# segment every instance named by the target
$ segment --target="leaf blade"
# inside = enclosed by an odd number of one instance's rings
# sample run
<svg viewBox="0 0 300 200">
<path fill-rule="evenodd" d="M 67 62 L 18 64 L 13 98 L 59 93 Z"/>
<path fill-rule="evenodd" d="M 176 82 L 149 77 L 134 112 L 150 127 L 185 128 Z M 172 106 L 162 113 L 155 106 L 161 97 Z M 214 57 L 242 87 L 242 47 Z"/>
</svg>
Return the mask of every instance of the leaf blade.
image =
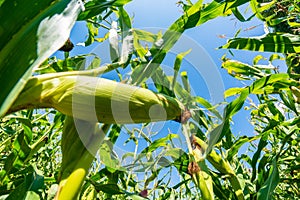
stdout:
<svg viewBox="0 0 300 200">
<path fill-rule="evenodd" d="M 63 45 L 67 39 L 79 13 L 81 8 L 76 0 L 66 1 L 59 1 L 57 2 L 52 0 L 47 2 L 52 5 L 45 4 L 41 4 L 42 7 L 33 14 L 29 12 L 26 14 L 27 18 L 31 17 L 29 21 L 21 27 L 14 26 L 15 30 L 11 30 L 10 34 L 14 36 L 5 44 L 1 45 L 0 58 L 0 83 L 7 85 L 3 88 L 0 97 L 0 116 L 4 115 L 23 88 L 31 75 L 33 69 L 37 67 L 47 58 Z M 10 3 L 6 8 L 4 3 L 0 8 L 0 12 L 4 12 L 5 15 L 10 16 L 10 11 L 16 9 L 13 5 L 16 1 Z M 23 5 L 30 11 L 31 9 L 31 2 L 26 0 L 27 6 Z M 20 14 L 13 18 L 17 21 L 24 16 Z M 0 26 L 7 27 L 3 24 L 7 22 L 2 22 Z M 18 0 L 16 4 L 24 5 Z M 56 41 L 52 39 L 56 37 Z"/>
</svg>

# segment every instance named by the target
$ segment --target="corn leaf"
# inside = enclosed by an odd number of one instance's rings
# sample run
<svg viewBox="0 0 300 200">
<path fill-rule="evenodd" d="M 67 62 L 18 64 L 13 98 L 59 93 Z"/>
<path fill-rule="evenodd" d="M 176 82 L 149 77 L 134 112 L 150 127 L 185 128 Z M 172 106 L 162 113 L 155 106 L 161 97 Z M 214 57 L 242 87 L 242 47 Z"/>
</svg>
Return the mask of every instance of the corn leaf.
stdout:
<svg viewBox="0 0 300 200">
<path fill-rule="evenodd" d="M 174 65 L 174 75 L 172 83 L 172 89 L 174 89 L 178 74 L 179 70 L 181 66 L 182 61 L 185 56 L 190 53 L 192 49 L 190 49 L 186 51 L 178 54 L 176 57 L 176 59 Z"/>
<path fill-rule="evenodd" d="M 161 138 L 157 140 L 156 140 L 151 144 L 147 147 L 141 151 L 140 155 L 143 156 L 141 155 L 145 154 L 155 151 L 157 148 L 167 146 L 168 142 L 169 141 L 173 139 L 174 138 L 178 138 L 178 135 L 174 134 L 169 134 L 167 137 Z"/>
<path fill-rule="evenodd" d="M 258 192 L 257 197 L 258 200 L 266 200 L 273 199 L 272 194 L 273 192 L 280 180 L 279 173 L 276 160 L 275 158 L 272 163 L 272 165 L 270 171 L 269 176 L 265 183 L 264 184 L 260 189 Z"/>
<path fill-rule="evenodd" d="M 132 0 L 114 0 L 110 1 L 96 0 L 91 0 L 93 1 L 89 1 L 84 5 L 85 9 L 84 12 L 80 13 L 78 20 L 85 20 L 91 18 L 100 14 L 107 10 L 107 9 L 116 6 L 114 7 L 119 7 L 124 5 L 131 1 Z"/>
<path fill-rule="evenodd" d="M 234 87 L 235 88 L 230 88 L 224 92 L 224 96 L 225 98 L 235 95 L 239 94 L 243 89 L 244 88 L 240 88 Z"/>
<path fill-rule="evenodd" d="M 121 194 L 125 194 L 125 192 L 121 190 L 117 184 L 111 184 L 113 183 L 107 184 L 100 184 L 95 182 L 94 184 L 93 182 L 93 186 L 94 186 L 96 190 L 101 191 L 108 194 L 113 195 Z"/>
<path fill-rule="evenodd" d="M 0 116 L 4 115 L 25 85 L 32 73 L 32 69 L 37 67 L 47 58 L 63 45 L 68 38 L 71 30 L 80 11 L 80 6 L 76 0 L 66 1 L 68 0 L 60 1 L 49 0 L 38 2 L 30 0 L 25 1 L 23 0 L 10 1 L 6 0 L 0 7 L 0 17 L 1 19 L 0 26 L 6 30 L 0 32 L 1 41 L 0 42 L 0 83 L 6 86 L 2 88 L 0 95 Z"/>
<path fill-rule="evenodd" d="M 134 29 L 133 31 L 135 36 L 136 37 L 140 40 L 149 42 L 153 42 L 152 43 L 156 41 L 157 37 L 157 35 L 147 31 L 143 30 Z"/>
<path fill-rule="evenodd" d="M 288 53 L 299 53 L 300 51 L 300 38 L 298 35 L 288 34 L 275 33 L 271 33 L 261 37 L 249 38 L 237 38 L 231 39 L 224 45 L 219 48 L 232 49 L 248 50 L 253 51 L 267 52 Z"/>
<path fill-rule="evenodd" d="M 16 187 L 14 191 L 10 193 L 8 197 L 6 198 L 7 200 L 24 199 L 31 199 L 28 197 L 36 196 L 32 194 L 30 194 L 25 195 L 27 198 L 24 198 L 24 195 L 30 191 L 33 192 L 37 192 L 44 187 L 44 177 L 35 172 L 34 172 L 25 176 L 24 181 Z"/>
<path fill-rule="evenodd" d="M 222 67 L 226 69 L 230 75 L 238 79 L 243 80 L 249 80 L 250 78 L 251 77 L 260 78 L 264 76 L 265 74 L 259 69 L 250 65 L 237 61 L 232 60 L 228 60 L 222 63 Z"/>
<path fill-rule="evenodd" d="M 262 13 L 263 12 L 269 9 L 274 5 L 276 1 L 272 1 L 267 3 L 262 4 L 260 3 L 256 0 L 251 0 L 250 3 L 251 7 L 253 11 L 256 15 L 256 17 L 263 21 L 266 21 L 266 17 L 263 16 Z"/>
<path fill-rule="evenodd" d="M 233 156 L 235 156 L 238 152 L 241 146 L 245 144 L 246 143 L 250 142 L 259 138 L 260 136 L 251 137 L 243 136 L 239 138 L 232 146 L 229 150 L 228 149 L 227 159 L 229 162 L 232 161 Z"/>
</svg>

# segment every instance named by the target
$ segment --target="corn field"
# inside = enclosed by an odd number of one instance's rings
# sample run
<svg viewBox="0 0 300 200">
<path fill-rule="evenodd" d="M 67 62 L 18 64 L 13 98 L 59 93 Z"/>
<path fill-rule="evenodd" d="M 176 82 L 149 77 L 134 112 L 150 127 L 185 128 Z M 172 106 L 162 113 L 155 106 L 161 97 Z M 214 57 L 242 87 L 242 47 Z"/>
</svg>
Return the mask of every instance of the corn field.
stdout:
<svg viewBox="0 0 300 200">
<path fill-rule="evenodd" d="M 202 199 L 206 200 L 221 199 L 247 200 L 284 199 L 300 199 L 300 81 L 300 0 L 294 0 L 252 0 L 174 1 L 178 8 L 180 16 L 165 30 L 151 31 L 135 27 L 134 18 L 125 7 L 136 2 L 131 0 L 0 0 L 0 81 L 2 85 L 0 95 L 0 199 L 26 200 L 51 199 L 59 200 L 78 199 L 131 199 L 135 200 L 152 199 Z M 194 84 L 194 79 L 186 66 L 190 55 L 196 51 L 191 42 L 187 42 L 174 56 L 174 49 L 188 31 L 195 31 L 204 24 L 229 17 L 242 25 L 257 19 L 264 27 L 265 34 L 254 37 L 244 37 L 240 28 L 233 36 L 218 36 L 227 39 L 222 46 L 216 46 L 215 51 L 224 51 L 224 55 L 217 59 L 222 63 L 216 67 L 228 76 L 225 80 L 233 80 L 240 85 L 228 88 L 221 94 L 223 101 L 213 102 L 204 94 L 198 94 L 199 84 Z M 91 46 L 106 44 L 110 62 L 104 63 L 104 56 L 93 53 L 71 53 L 82 47 L 87 52 Z M 79 22 L 85 25 L 87 33 L 84 43 L 74 44 L 71 32 Z M 252 132 L 246 129 L 237 133 L 234 126 L 240 122 L 240 113 L 246 114 Z M 205 79 L 216 83 L 218 75 L 212 69 Z M 255 53 L 250 63 L 242 57 L 245 52 Z M 171 74 L 164 66 L 166 59 L 169 63 L 172 57 Z M 199 63 L 203 62 L 197 54 L 193 62 Z"/>
</svg>

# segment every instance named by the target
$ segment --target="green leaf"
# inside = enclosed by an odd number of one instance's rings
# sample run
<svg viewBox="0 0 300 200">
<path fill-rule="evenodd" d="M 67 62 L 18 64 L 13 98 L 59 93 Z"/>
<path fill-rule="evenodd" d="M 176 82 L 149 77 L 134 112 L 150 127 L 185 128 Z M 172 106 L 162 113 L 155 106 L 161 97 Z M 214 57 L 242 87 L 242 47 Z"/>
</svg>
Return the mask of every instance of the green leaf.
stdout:
<svg viewBox="0 0 300 200">
<path fill-rule="evenodd" d="M 222 117 L 219 112 L 215 109 L 215 107 L 211 105 L 208 101 L 201 97 L 197 96 L 195 100 L 196 102 L 202 105 L 214 114 L 220 119 L 222 119 Z"/>
<path fill-rule="evenodd" d="M 114 6 L 119 7 L 124 5 L 131 1 L 132 0 L 114 0 L 110 1 L 96 0 L 91 0 L 93 1 L 89 1 L 85 4 L 84 5 L 85 9 L 84 12 L 81 12 L 78 18 L 78 20 L 86 20 L 93 17 L 101 14 L 109 8 L 114 7 Z"/>
<path fill-rule="evenodd" d="M 271 33 L 261 37 L 247 38 L 234 38 L 229 40 L 225 45 L 219 48 L 234 49 L 247 50 L 254 51 L 267 52 L 288 53 L 299 53 L 300 51 L 300 37 L 297 35 L 290 34 L 286 33 Z"/>
<path fill-rule="evenodd" d="M 87 70 L 94 69 L 98 68 L 101 64 L 101 59 L 97 56 L 95 56 L 92 61 L 90 65 L 86 68 Z"/>
<path fill-rule="evenodd" d="M 190 49 L 186 51 L 178 54 L 176 57 L 174 65 L 174 75 L 172 83 L 172 90 L 174 90 L 175 84 L 177 79 L 178 73 L 180 69 L 182 61 L 185 56 L 190 53 L 192 49 Z"/>
<path fill-rule="evenodd" d="M 38 67 L 42 62 L 50 56 L 65 43 L 69 36 L 71 30 L 80 11 L 80 6 L 77 2 L 77 0 L 65 1 L 60 1 L 48 0 L 40 2 L 17 0 L 15 1 L 5 1 L 0 8 L 0 16 L 1 20 L 0 25 L 6 31 L 1 31 L 0 35 L 1 39 L 0 46 L 0 83 L 6 86 L 2 88 L 0 95 L 0 116 L 4 115 L 23 88 L 31 75 L 33 69 Z"/>
<path fill-rule="evenodd" d="M 277 93 L 282 90 L 286 90 L 290 88 L 290 86 L 296 86 L 300 83 L 295 82 L 293 79 L 290 79 L 288 74 L 282 73 L 278 73 L 280 74 L 273 74 L 262 78 L 254 82 L 250 87 L 250 89 L 251 93 L 256 94 L 273 93 Z"/>
<path fill-rule="evenodd" d="M 34 127 L 33 126 L 30 119 L 26 118 L 27 117 L 19 116 L 11 115 L 6 118 L 8 119 L 13 119 L 25 125 L 30 128 Z"/>
<path fill-rule="evenodd" d="M 226 69 L 229 74 L 234 77 L 241 80 L 247 80 L 251 78 L 249 77 L 259 78 L 263 77 L 265 74 L 261 72 L 262 71 L 252 66 L 238 61 L 232 60 L 228 60 L 222 63 L 222 67 Z"/>
<path fill-rule="evenodd" d="M 250 21 L 254 16 L 255 18 L 255 14 L 254 14 L 248 18 L 246 20 L 244 17 L 240 12 L 237 7 L 233 7 L 235 8 L 232 8 L 232 11 L 234 15 L 239 21 L 244 22 Z"/>
<path fill-rule="evenodd" d="M 189 157 L 187 153 L 183 153 L 179 158 L 174 161 L 172 165 L 176 167 L 179 173 L 187 173 L 188 171 Z"/>
<path fill-rule="evenodd" d="M 101 43 L 102 42 L 103 42 L 109 38 L 109 32 L 108 32 L 103 36 L 105 37 L 99 38 L 94 38 L 95 41 L 96 39 L 96 41 Z"/>
<path fill-rule="evenodd" d="M 297 104 L 296 103 L 292 93 L 290 90 L 285 91 L 287 92 L 283 92 L 279 94 L 285 106 L 290 109 L 296 113 L 296 115 L 298 115 L 298 111 L 296 107 Z"/>
<path fill-rule="evenodd" d="M 124 194 L 124 193 L 119 187 L 117 184 L 103 184 L 93 183 L 94 186 L 96 190 L 101 191 L 103 192 L 111 195 Z"/>
<path fill-rule="evenodd" d="M 273 199 L 272 194 L 274 190 L 278 184 L 280 180 L 279 173 L 277 165 L 277 163 L 276 159 L 274 159 L 271 166 L 268 178 L 264 184 L 259 190 L 257 196 L 257 200 L 269 200 Z"/>
<path fill-rule="evenodd" d="M 157 178 L 160 172 L 163 168 L 163 167 L 156 170 L 151 170 L 152 173 L 151 174 L 145 181 L 145 185 L 144 186 L 145 188 L 149 186 L 149 184 Z M 168 165 L 163 165 L 166 166 Z"/>
<path fill-rule="evenodd" d="M 27 175 L 26 175 L 23 183 L 22 183 L 11 192 L 7 198 L 7 200 L 29 199 L 29 197 L 33 197 L 33 199 L 36 199 L 36 194 L 33 194 L 33 192 L 36 192 L 37 192 L 44 187 L 44 177 L 36 173 L 31 173 Z M 28 195 L 27 192 L 29 192 Z M 33 191 L 31 192 L 28 191 Z M 24 196 L 25 193 L 25 198 Z"/>
<path fill-rule="evenodd" d="M 153 75 L 152 78 L 158 92 L 169 96 L 171 97 L 175 97 L 175 95 L 172 89 L 171 88 L 171 83 L 165 73 L 161 67 L 158 67 L 156 71 Z"/>
<path fill-rule="evenodd" d="M 178 72 L 180 68 L 182 61 L 185 56 L 190 53 L 192 49 L 190 49 L 186 51 L 178 54 L 176 57 L 176 59 L 174 65 L 174 70 Z"/>
<path fill-rule="evenodd" d="M 182 71 L 184 72 L 180 72 L 182 73 L 180 74 L 183 85 L 185 90 L 190 93 L 191 91 L 190 85 L 188 80 L 188 76 L 186 71 Z"/>
<path fill-rule="evenodd" d="M 253 172 L 252 170 L 252 176 L 251 181 L 254 181 L 256 177 L 256 165 L 259 158 L 262 150 L 268 143 L 267 138 L 268 140 L 268 135 L 265 135 L 260 139 L 257 149 L 252 158 L 251 164 Z"/>
<path fill-rule="evenodd" d="M 227 120 L 229 119 L 241 109 L 247 97 L 250 93 L 249 94 L 248 88 L 242 90 L 240 96 L 236 99 L 226 106 L 225 111 L 225 119 Z"/>
<path fill-rule="evenodd" d="M 228 161 L 230 162 L 232 160 L 233 156 L 237 154 L 241 146 L 246 143 L 250 142 L 259 138 L 260 136 L 251 137 L 243 136 L 239 138 L 232 146 L 228 151 L 227 158 Z"/>
<path fill-rule="evenodd" d="M 266 58 L 265 57 L 261 55 L 257 55 L 253 60 L 253 65 L 257 65 L 260 60 L 266 60 Z M 273 53 L 273 55 L 274 55 L 274 54 Z"/>
<path fill-rule="evenodd" d="M 274 5 L 276 1 L 273 1 L 269 2 L 262 4 L 264 3 L 260 3 L 256 0 L 251 0 L 250 3 L 252 9 L 254 13 L 260 20 L 265 21 L 266 21 L 266 17 L 262 14 L 263 12 L 268 10 L 269 9 Z"/>
<path fill-rule="evenodd" d="M 29 145 L 28 146 L 28 141 L 25 134 L 24 133 L 23 131 L 22 133 L 18 135 L 17 139 L 15 140 L 13 145 L 15 150 L 18 152 L 18 157 L 22 160 L 24 161 L 31 151 L 31 149 Z"/>
<path fill-rule="evenodd" d="M 284 60 L 284 58 L 278 54 L 272 54 L 269 59 L 270 63 L 271 62 L 278 59 L 279 60 Z"/>
<path fill-rule="evenodd" d="M 99 152 L 101 159 L 101 160 L 111 171 L 112 172 L 113 172 L 120 167 L 118 167 L 119 163 L 118 160 L 113 157 L 112 156 L 112 148 L 108 142 L 103 142 L 103 144 L 101 144 L 101 148 L 100 148 Z"/>
<path fill-rule="evenodd" d="M 88 21 L 86 25 L 88 29 L 88 38 L 85 42 L 84 45 L 87 46 L 91 45 L 94 42 L 95 38 L 98 34 L 98 28 L 94 26 L 94 24 L 89 22 Z"/>
<path fill-rule="evenodd" d="M 119 21 L 122 32 L 122 34 L 126 34 L 129 30 L 130 29 L 132 28 L 131 21 L 131 20 L 128 14 L 123 7 L 119 7 L 118 11 L 119 9 L 118 16 L 119 14 L 119 18 L 118 22 Z"/>
<path fill-rule="evenodd" d="M 166 150 L 167 151 L 163 154 L 166 156 L 171 156 L 173 160 L 179 159 L 181 156 L 185 154 L 185 152 L 180 148 L 173 148 Z"/>
<path fill-rule="evenodd" d="M 121 126 L 116 124 L 114 124 L 111 128 L 108 136 L 110 139 L 110 143 L 111 141 L 114 145 L 117 140 L 120 134 L 121 130 Z"/>
<path fill-rule="evenodd" d="M 140 155 L 146 154 L 152 152 L 158 148 L 161 147 L 167 146 L 168 142 L 169 141 L 174 138 L 178 138 L 178 135 L 176 134 L 167 134 L 169 135 L 163 138 L 158 139 L 153 142 L 147 147 L 141 151 Z"/>
<path fill-rule="evenodd" d="M 241 91 L 245 88 L 230 88 L 224 92 L 224 97 L 226 98 L 231 96 L 236 95 L 240 93 L 241 93 Z"/>
<path fill-rule="evenodd" d="M 150 42 L 154 43 L 156 40 L 157 39 L 157 35 L 150 32 L 144 30 L 134 29 L 133 32 L 135 37 L 139 40 Z"/>
<path fill-rule="evenodd" d="M 205 153 L 206 155 L 210 153 L 210 152 L 213 148 L 216 143 L 221 139 L 224 134 L 225 129 L 229 129 L 229 127 L 228 122 L 227 124 L 225 120 L 224 122 L 223 122 L 212 130 L 209 134 L 208 146 L 207 147 L 205 151 Z"/>
<path fill-rule="evenodd" d="M 39 200 L 40 198 L 38 194 L 32 191 L 27 191 L 25 195 L 24 200 Z"/>
</svg>

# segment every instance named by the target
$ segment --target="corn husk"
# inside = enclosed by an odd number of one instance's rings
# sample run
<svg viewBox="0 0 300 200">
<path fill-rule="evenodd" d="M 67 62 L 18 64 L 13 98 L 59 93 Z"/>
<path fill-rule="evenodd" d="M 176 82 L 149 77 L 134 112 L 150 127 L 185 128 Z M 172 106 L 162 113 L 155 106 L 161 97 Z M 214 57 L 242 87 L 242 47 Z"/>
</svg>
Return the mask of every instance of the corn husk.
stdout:
<svg viewBox="0 0 300 200">
<path fill-rule="evenodd" d="M 176 99 L 160 94 L 156 94 L 150 90 L 116 82 L 111 80 L 100 78 L 87 76 L 69 75 L 60 76 L 56 74 L 47 74 L 34 77 L 30 79 L 21 93 L 8 112 L 18 111 L 22 109 L 35 108 L 54 108 L 65 114 L 78 119 L 89 121 L 96 121 L 109 124 L 116 123 L 122 124 L 133 123 L 144 123 L 158 121 L 172 120 L 181 121 L 181 116 L 185 109 L 183 105 Z"/>
</svg>

